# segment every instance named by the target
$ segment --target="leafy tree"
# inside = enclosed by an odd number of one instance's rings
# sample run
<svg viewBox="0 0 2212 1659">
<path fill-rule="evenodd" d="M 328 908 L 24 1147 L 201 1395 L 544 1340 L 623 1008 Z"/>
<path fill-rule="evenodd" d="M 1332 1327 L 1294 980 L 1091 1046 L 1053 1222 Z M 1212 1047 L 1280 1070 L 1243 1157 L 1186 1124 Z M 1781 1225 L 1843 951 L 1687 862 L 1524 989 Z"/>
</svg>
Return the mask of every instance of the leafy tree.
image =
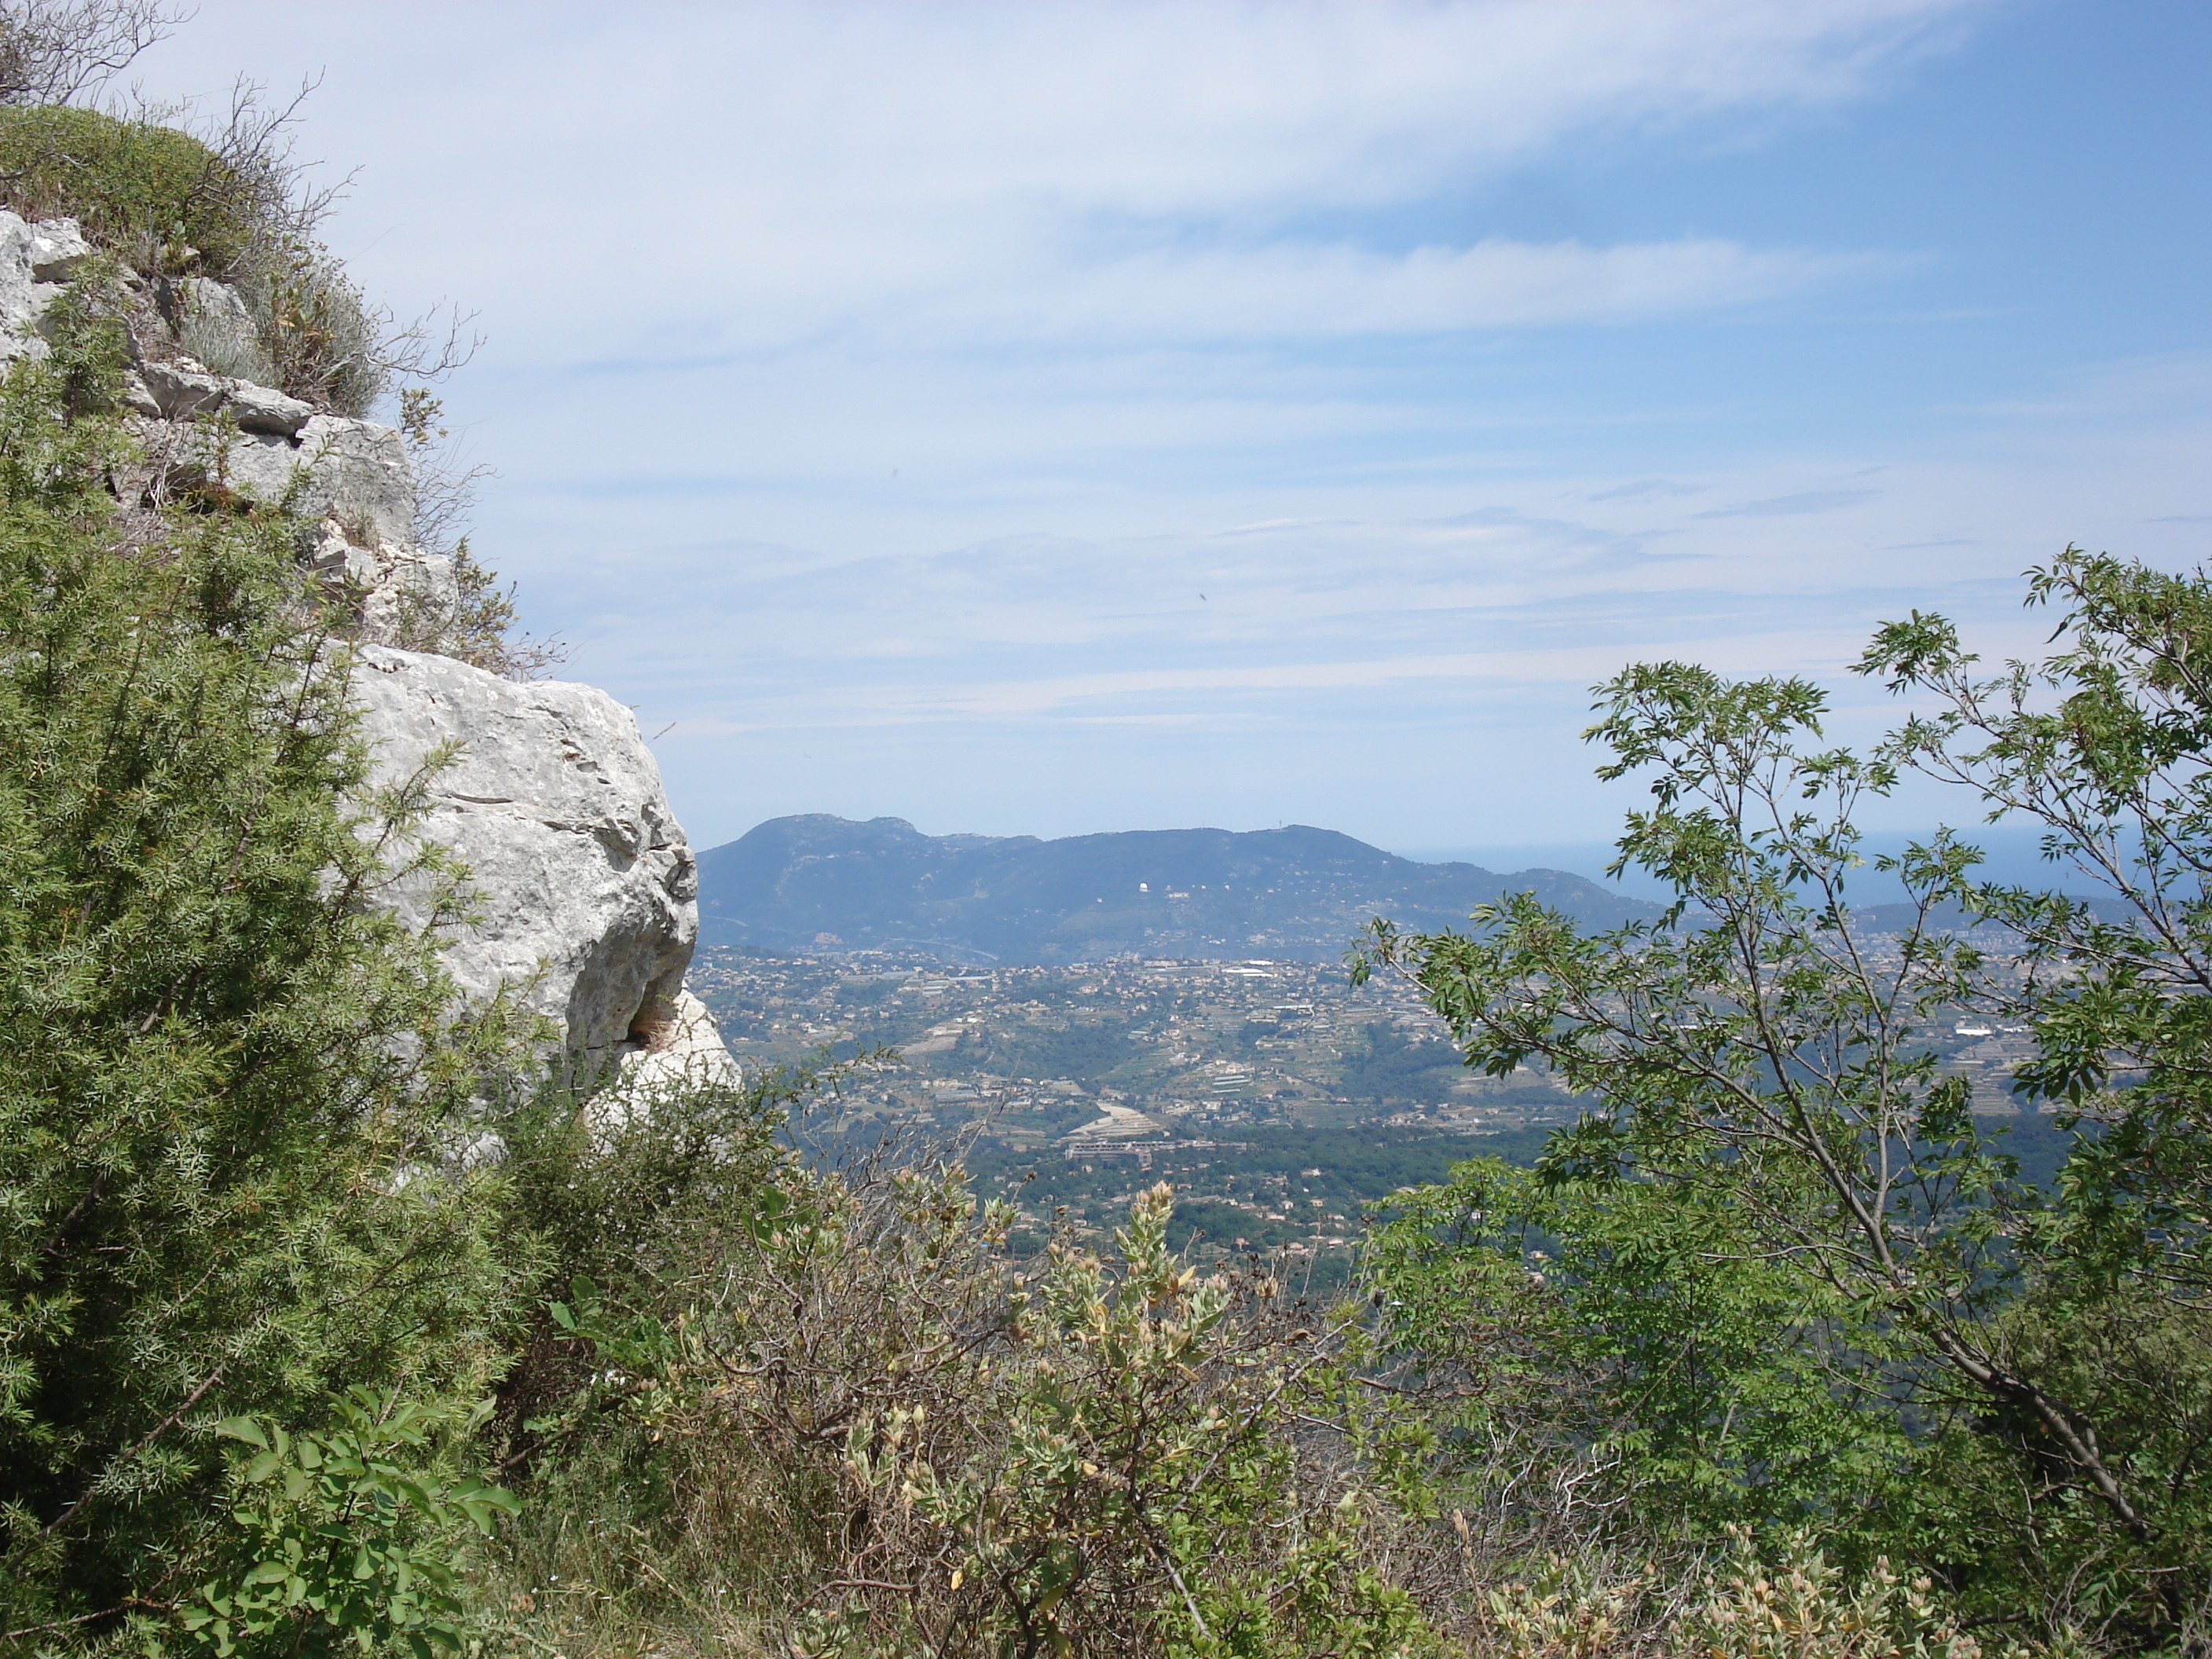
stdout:
<svg viewBox="0 0 2212 1659">
<path fill-rule="evenodd" d="M 1935 710 L 1909 720 L 1889 746 L 1894 762 L 1977 792 L 1990 816 L 2040 823 L 2045 856 L 2093 896 L 2070 897 L 2013 884 L 1978 887 L 1975 907 L 2021 933 L 2028 982 L 2015 1005 L 2034 1020 L 2038 1056 L 2019 1073 L 2019 1087 L 2057 1106 L 2062 1125 L 2085 1129 L 2059 1176 L 2059 1201 L 2021 1216 L 2017 1238 L 2028 1269 L 2009 1334 L 2021 1352 L 2063 1386 L 2089 1419 L 2116 1419 L 2109 1454 L 2126 1468 L 2125 1490 L 2146 1494 L 2137 1530 L 2152 1560 L 2194 1563 L 2160 1582 L 2167 1611 L 2206 1622 L 2208 1460 L 2212 1437 L 2212 583 L 2203 570 L 2179 574 L 2070 547 L 2051 566 L 2030 572 L 2029 605 L 2060 610 L 2049 655 L 1983 674 L 1948 620 L 1917 613 L 1880 631 L 1859 666 L 1899 690 L 1934 695 Z M 2120 1568 L 2100 1554 L 2084 1577 L 2094 1596 L 2118 1604 L 2126 1589 Z"/>
<path fill-rule="evenodd" d="M 2032 572 L 2031 604 L 2065 607 L 2053 638 L 2065 647 L 2039 663 L 2010 662 L 1996 677 L 1979 677 L 1950 623 L 1917 613 L 1881 631 L 1861 666 L 1893 686 L 1936 693 L 1937 711 L 1910 720 L 1892 746 L 1899 762 L 1978 791 L 1991 811 L 2045 826 L 2044 854 L 2103 902 L 2002 885 L 1978 890 L 1978 906 L 2023 933 L 2040 1054 L 2021 1082 L 2103 1128 L 2079 1149 L 2068 1170 L 2074 1202 L 2045 1218 L 2035 1243 L 2047 1273 L 2063 1275 L 2076 1293 L 2101 1294 L 2127 1284 L 2181 1309 L 2200 1310 L 2212 1293 L 2212 1262 L 2203 1249 L 2212 1215 L 2212 582 L 2201 572 L 2183 577 L 2071 549 L 2048 569 Z"/>
<path fill-rule="evenodd" d="M 1833 1386 L 1869 1334 L 1832 1286 L 1765 1259 L 1728 1211 L 1668 1184 L 1550 1166 L 1534 1172 L 1485 1158 L 1458 1166 L 1449 1182 L 1407 1194 L 1370 1241 L 1368 1269 L 1393 1291 L 1396 1326 L 1419 1344 L 1424 1368 L 1455 1371 L 1474 1385 L 1451 1435 L 1466 1501 L 1480 1506 L 1519 1475 L 1522 1459 L 1498 1455 L 1506 1444 L 1590 1476 L 1591 1513 L 1607 1512 L 1656 1540 L 1719 1538 L 1729 1526 L 1755 1525 L 1770 1538 L 1837 1516 L 1841 1498 L 1879 1486 L 1903 1449 L 1894 1418 Z"/>
<path fill-rule="evenodd" d="M 1662 921 L 1589 934 L 1524 896 L 1476 913 L 1474 932 L 1407 937 L 1382 923 L 1355 971 L 1392 963 L 1413 975 L 1468 1055 L 1494 1075 L 1538 1057 L 1603 1104 L 1553 1141 L 1530 1183 L 1474 1166 L 1410 1204 L 1379 1259 L 1407 1314 L 1406 1340 L 1454 1352 L 1450 1322 L 1503 1323 L 1539 1372 L 1569 1380 L 1601 1408 L 1592 1428 L 1620 1449 L 1618 1487 L 1698 1531 L 1735 1503 L 1778 1522 L 1795 1513 L 1844 1543 L 1902 1553 L 1996 1617 L 2070 1605 L 2149 1639 L 2177 1629 L 2209 1591 L 2201 1449 L 2212 1432 L 2197 1304 L 2181 1295 L 2147 1306 L 2139 1280 L 2187 1281 L 2202 1254 L 2183 1212 L 2139 1193 L 2146 1166 L 2128 1137 L 2201 1146 L 2203 1121 L 2177 1103 L 2114 1107 L 2118 1137 L 2086 1141 L 2051 1196 L 2021 1183 L 1997 1135 L 1971 1118 L 1968 1082 L 1943 1070 L 1937 1042 L 1962 1011 L 2034 1012 L 2045 1056 L 2027 1083 L 2087 1098 L 2130 1006 L 2140 1036 L 2192 1029 L 2174 947 L 2146 929 L 2110 931 L 2080 905 L 1995 890 L 1974 879 L 1978 854 L 1945 834 L 1880 865 L 1908 889 L 1909 924 L 1886 939 L 1854 926 L 1848 885 L 1864 862 L 1856 809 L 1897 787 L 1908 760 L 1938 767 L 1971 719 L 1915 726 L 1870 757 L 1820 744 L 1821 693 L 1800 679 L 1730 683 L 1692 665 L 1638 665 L 1602 688 L 1603 778 L 1649 770 L 1655 805 L 1629 817 L 1620 856 L 1672 884 L 1678 902 Z M 2142 702 L 2166 671 L 2107 674 L 2118 618 L 2083 607 L 2071 656 L 2018 676 L 2011 718 L 2031 723 L 2033 687 L 2070 676 L 2097 689 L 2116 769 L 2130 745 L 2177 739 L 2172 720 Z M 2087 742 L 2064 714 L 1955 763 L 1990 769 L 2031 801 L 2061 786 Z M 2071 977 L 2015 983 L 1934 919 L 1954 904 L 2019 921 Z M 1879 640 L 1869 664 L 1969 692 L 1941 622 L 1918 617 Z M 1561 1258 L 1540 1290 L 1521 1290 L 1531 1227 L 1552 1234 Z M 1683 1387 L 1680 1365 L 1713 1364 L 1715 1387 Z"/>
<path fill-rule="evenodd" d="M 63 414 L 64 388 L 100 374 L 100 331 L 85 329 L 46 364 L 18 364 L 0 390 L 0 1009 L 11 1039 L 0 1050 L 0 1632 L 169 1607 L 222 1528 L 220 1419 L 247 1416 L 313 1429 L 344 1386 L 377 1387 L 424 1401 L 479 1393 L 505 1271 L 488 1230 L 487 1182 L 465 1170 L 479 1078 L 507 1058 L 510 1023 L 498 1006 L 457 1016 L 433 930 L 413 936 L 374 904 L 380 883 L 451 877 L 408 833 L 420 785 L 374 799 L 346 702 L 346 658 L 323 626 L 278 514 L 122 517 L 106 483 L 129 459 L 116 427 Z"/>
</svg>

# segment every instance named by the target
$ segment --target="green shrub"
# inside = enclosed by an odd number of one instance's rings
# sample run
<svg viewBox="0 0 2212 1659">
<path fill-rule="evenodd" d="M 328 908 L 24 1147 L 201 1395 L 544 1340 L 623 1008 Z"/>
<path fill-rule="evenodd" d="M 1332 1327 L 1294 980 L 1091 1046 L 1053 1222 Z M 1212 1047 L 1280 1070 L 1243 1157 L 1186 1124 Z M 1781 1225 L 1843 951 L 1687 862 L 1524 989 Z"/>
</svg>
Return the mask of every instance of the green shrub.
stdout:
<svg viewBox="0 0 2212 1659">
<path fill-rule="evenodd" d="M 1837 1374 L 1880 1344 L 1879 1334 L 1839 1296 L 1779 1268 L 1748 1245 L 1731 1213 L 1652 1183 L 1545 1166 L 1529 1172 L 1487 1158 L 1455 1165 L 1449 1182 L 1403 1193 L 1370 1237 L 1368 1272 L 1389 1294 L 1397 1342 L 1418 1366 L 1459 1379 L 1450 1435 L 1463 1478 L 1479 1484 L 1499 1472 L 1493 1454 L 1503 1438 L 1519 1438 L 1551 1469 L 1581 1472 L 1585 1512 L 1611 1510 L 1613 1527 L 1711 1544 L 1743 1524 L 1769 1540 L 1819 1517 L 1838 1534 L 1853 1531 L 1866 1501 L 1905 1460 L 1906 1443 L 1893 1418 L 1834 1385 Z M 1534 1497 L 1526 1478 L 1516 1484 L 1522 1503 Z"/>
<path fill-rule="evenodd" d="M 1926 1577 L 1907 1578 L 1881 1559 L 1857 1576 L 1844 1573 L 1802 1537 L 1785 1539 L 1766 1553 L 1755 1547 L 1747 1529 L 1738 1529 L 1702 1572 L 1669 1583 L 1650 1569 L 1607 1572 L 1587 1561 L 1554 1557 L 1532 1575 L 1485 1589 L 1471 1633 L 1474 1650 L 1504 1659 L 1592 1659 L 1634 1655 L 1665 1659 L 1980 1659 L 1987 1650 Z M 2011 1659 L 2067 1653 L 2079 1648 L 2073 1632 L 2048 1646 L 2024 1647 L 2008 1639 L 1996 1650 Z"/>
<path fill-rule="evenodd" d="M 138 523 L 126 545 L 105 478 L 129 459 L 112 426 L 58 414 L 76 350 L 66 341 L 52 363 L 16 365 L 0 393 L 0 1016 L 12 1036 L 0 1049 L 0 1631 L 82 1619 L 95 1636 L 126 1607 L 170 1606 L 220 1535 L 223 1468 L 216 1422 L 246 1414 L 310 1426 L 343 1388 L 397 1389 L 422 1403 L 476 1398 L 500 1363 L 493 1340 L 510 1270 L 492 1233 L 491 1176 L 470 1170 L 480 1078 L 510 1061 L 514 1025 L 500 1006 L 457 1015 L 434 934 L 413 935 L 373 902 L 382 882 L 452 877 L 409 838 L 422 784 L 364 805 L 366 757 L 351 734 L 345 670 L 277 515 L 213 514 Z"/>
<path fill-rule="evenodd" d="M 1134 1200 L 1115 1263 L 1062 1245 L 1008 1307 L 1011 1348 L 1000 1385 L 1005 1429 L 952 1454 L 906 1446 L 897 1415 L 863 1414 L 845 1437 L 852 1478 L 889 1511 L 910 1510 L 917 1534 L 908 1574 L 928 1583 L 935 1606 L 916 1620 L 939 1651 L 1127 1652 L 1149 1647 L 1188 1655 L 1404 1654 L 1433 1641 L 1414 1599 L 1384 1565 L 1393 1511 L 1409 1492 L 1390 1488 L 1406 1447 L 1393 1444 L 1387 1418 L 1358 1399 L 1345 1376 L 1343 1336 L 1359 1322 L 1348 1309 L 1324 1320 L 1177 1261 L 1165 1246 L 1173 1194 L 1163 1183 Z"/>
<path fill-rule="evenodd" d="M 278 206 L 268 189 L 185 132 L 149 122 L 118 118 L 93 109 L 57 105 L 0 108 L 0 202 L 26 218 L 75 217 L 88 238 L 118 251 L 134 267 L 150 274 L 231 276 L 262 240 Z"/>
<path fill-rule="evenodd" d="M 1024 1267 L 1004 1254 L 1006 1214 L 980 1206 L 957 1166 L 864 1167 L 840 1175 L 810 1171 L 790 1156 L 735 1158 L 675 1204 L 664 1203 L 667 1166 L 623 1142 L 656 1132 L 635 1127 L 599 1136 L 582 1160 L 530 1177 L 568 1218 L 545 1229 L 566 1256 L 603 1261 L 611 1279 L 563 1290 L 529 1362 L 540 1383 L 505 1419 L 525 1433 L 526 1516 L 498 1553 L 512 1604 L 562 1646 L 837 1654 L 1387 1654 L 1426 1650 L 1429 1628 L 1404 1571 L 1424 1551 L 1391 1548 L 1425 1529 L 1411 1476 L 1423 1437 L 1348 1381 L 1364 1316 L 1323 1320 L 1260 1276 L 1202 1277 L 1165 1250 L 1170 1194 L 1157 1188 L 1135 1206 L 1118 1260 L 1066 1249 Z"/>
<path fill-rule="evenodd" d="M 268 241 L 238 276 L 238 287 L 258 328 L 261 343 L 282 390 L 316 405 L 356 417 L 367 415 L 387 389 L 390 375 L 380 357 L 377 323 L 361 292 L 328 252 L 296 235 L 283 235 Z"/>
<path fill-rule="evenodd" d="M 311 239 L 314 205 L 296 199 L 295 171 L 275 148 L 276 125 L 239 124 L 220 149 L 169 125 L 58 105 L 0 108 L 0 202 L 27 218 L 74 217 L 89 239 L 145 275 L 160 277 L 209 276 L 234 285 L 252 316 L 252 339 L 221 338 L 210 367 L 263 381 L 322 408 L 356 417 L 366 415 L 388 387 L 379 318 L 332 257 Z M 175 320 L 189 349 L 209 345 L 209 330 L 184 310 Z"/>
<path fill-rule="evenodd" d="M 463 1647 L 473 1612 L 465 1586 L 466 1539 L 491 1534 L 497 1521 L 519 1507 L 511 1494 L 474 1474 L 450 1470 L 453 1434 L 473 1426 L 467 1416 L 357 1388 L 331 1403 L 333 1424 L 319 1432 L 289 1434 L 276 1423 L 237 1417 L 217 1425 L 220 1435 L 243 1446 L 232 1472 L 234 1508 L 216 1575 L 185 1600 L 175 1620 L 187 1651 L 223 1658 L 258 1649 L 306 1655 L 402 1644 L 418 1659 Z"/>
</svg>

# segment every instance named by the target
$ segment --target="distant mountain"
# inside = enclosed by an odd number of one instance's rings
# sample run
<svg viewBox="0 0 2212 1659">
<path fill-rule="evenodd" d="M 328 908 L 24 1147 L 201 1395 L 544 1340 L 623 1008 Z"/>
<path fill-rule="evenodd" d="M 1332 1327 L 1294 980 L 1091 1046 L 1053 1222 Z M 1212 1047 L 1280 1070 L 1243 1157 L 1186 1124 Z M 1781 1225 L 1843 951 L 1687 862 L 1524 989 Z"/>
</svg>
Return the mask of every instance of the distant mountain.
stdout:
<svg viewBox="0 0 2212 1659">
<path fill-rule="evenodd" d="M 777 818 L 700 856 L 702 942 L 791 950 L 921 947 L 957 960 L 1059 963 L 1133 952 L 1154 957 L 1336 960 L 1378 914 L 1418 931 L 1462 926 L 1473 907 L 1522 890 L 1584 921 L 1607 925 L 1660 913 L 1657 906 L 1622 896 L 1579 876 L 1544 869 L 1500 875 L 1467 863 L 1425 864 L 1401 858 L 1336 832 L 1302 826 L 1243 833 L 1212 830 L 1117 832 L 1057 839 L 924 835 L 898 817 L 856 822 L 817 813 Z"/>
</svg>

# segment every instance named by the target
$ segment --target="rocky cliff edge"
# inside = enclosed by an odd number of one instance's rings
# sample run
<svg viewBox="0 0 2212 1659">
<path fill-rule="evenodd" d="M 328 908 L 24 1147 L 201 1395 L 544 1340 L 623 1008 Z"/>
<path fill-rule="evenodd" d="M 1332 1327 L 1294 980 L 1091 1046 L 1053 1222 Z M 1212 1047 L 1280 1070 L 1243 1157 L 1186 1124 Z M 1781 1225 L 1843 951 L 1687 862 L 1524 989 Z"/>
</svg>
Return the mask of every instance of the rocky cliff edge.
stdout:
<svg viewBox="0 0 2212 1659">
<path fill-rule="evenodd" d="M 183 349 L 246 327 L 243 305 L 222 284 L 202 278 L 160 286 L 126 274 L 121 280 L 131 358 L 124 395 L 145 443 L 147 473 L 127 484 L 150 501 L 188 494 L 284 505 L 299 524 L 300 556 L 356 612 L 362 641 L 354 687 L 379 786 L 409 779 L 444 744 L 459 755 L 430 779 L 422 833 L 468 866 L 479 915 L 445 951 L 446 965 L 465 993 L 481 999 L 507 986 L 561 1030 L 568 1062 L 587 1073 L 620 1072 L 607 1098 L 625 1111 L 681 1083 L 735 1084 L 738 1072 L 704 1008 L 682 988 L 698 931 L 696 864 L 632 713 L 604 691 L 584 684 L 512 681 L 449 657 L 396 647 L 398 619 L 449 598 L 451 565 L 416 537 L 416 482 L 403 435 L 386 425 L 332 415 L 246 379 L 217 374 Z M 32 223 L 0 210 L 0 363 L 46 355 L 48 308 L 92 264 L 92 252 L 71 220 Z M 404 920 L 427 920 L 429 892 L 402 886 L 390 902 Z"/>
</svg>

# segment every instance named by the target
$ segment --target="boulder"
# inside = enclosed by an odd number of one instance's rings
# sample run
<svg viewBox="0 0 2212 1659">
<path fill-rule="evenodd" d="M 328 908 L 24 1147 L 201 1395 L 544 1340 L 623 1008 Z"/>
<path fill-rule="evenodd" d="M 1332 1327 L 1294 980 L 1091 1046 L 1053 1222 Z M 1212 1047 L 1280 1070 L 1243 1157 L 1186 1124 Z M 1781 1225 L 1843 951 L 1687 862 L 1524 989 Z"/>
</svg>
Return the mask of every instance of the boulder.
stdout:
<svg viewBox="0 0 2212 1659">
<path fill-rule="evenodd" d="M 742 1085 L 741 1073 L 704 1005 L 689 991 L 678 993 L 670 1019 L 648 1033 L 643 1048 L 622 1056 L 615 1080 L 592 1100 L 592 1115 L 599 1123 L 619 1123 L 650 1115 L 657 1103 L 672 1096 L 710 1089 L 736 1089 Z"/>
<path fill-rule="evenodd" d="M 48 344 L 37 331 L 44 310 L 92 253 L 72 219 L 29 222 L 12 212 L 0 210 L 0 364 L 22 357 L 43 357 Z"/>
<path fill-rule="evenodd" d="M 678 1054 L 647 1071 L 652 1077 L 703 1050 L 702 1010 L 684 1001 L 682 986 L 696 935 L 696 871 L 690 848 L 670 811 L 657 768 L 630 712 L 602 690 L 577 684 L 511 682 L 444 657 L 372 646 L 362 648 L 354 690 L 380 787 L 404 782 L 444 743 L 459 745 L 459 757 L 431 779 L 422 834 L 468 865 L 481 915 L 447 947 L 447 967 L 465 990 L 482 997 L 504 984 L 520 988 L 522 1002 L 560 1027 L 567 1051 L 587 1069 L 609 1069 L 629 1054 Z M 428 919 L 428 884 L 418 883 L 388 896 L 396 914 L 416 926 Z"/>
<path fill-rule="evenodd" d="M 73 280 L 93 252 L 73 217 L 34 222 L 28 226 L 24 252 L 33 281 L 41 283 L 63 284 Z"/>
<path fill-rule="evenodd" d="M 136 373 L 138 383 L 147 388 L 161 416 L 172 420 L 198 416 L 229 417 L 243 433 L 295 439 L 316 412 L 309 404 L 260 385 L 209 373 L 191 357 L 166 362 L 144 362 Z"/>
</svg>

